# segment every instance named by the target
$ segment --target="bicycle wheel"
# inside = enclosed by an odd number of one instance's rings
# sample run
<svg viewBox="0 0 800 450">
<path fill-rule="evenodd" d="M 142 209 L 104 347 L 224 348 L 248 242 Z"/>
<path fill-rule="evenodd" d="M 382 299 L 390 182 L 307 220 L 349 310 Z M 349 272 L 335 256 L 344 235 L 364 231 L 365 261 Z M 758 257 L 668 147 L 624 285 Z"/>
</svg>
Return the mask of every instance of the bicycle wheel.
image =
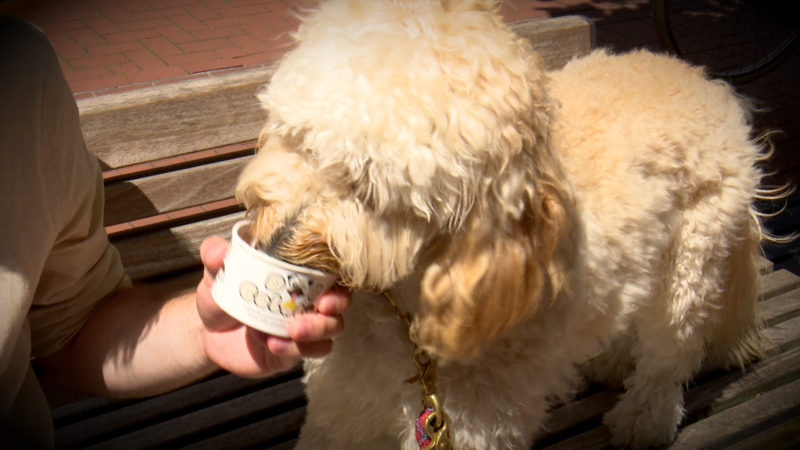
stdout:
<svg viewBox="0 0 800 450">
<path fill-rule="evenodd" d="M 772 0 L 653 0 L 653 11 L 657 35 L 662 48 L 695 64 L 707 66 L 712 76 L 726 79 L 735 83 L 743 83 L 762 75 L 773 67 L 797 45 L 800 32 L 798 9 L 800 2 Z"/>
</svg>

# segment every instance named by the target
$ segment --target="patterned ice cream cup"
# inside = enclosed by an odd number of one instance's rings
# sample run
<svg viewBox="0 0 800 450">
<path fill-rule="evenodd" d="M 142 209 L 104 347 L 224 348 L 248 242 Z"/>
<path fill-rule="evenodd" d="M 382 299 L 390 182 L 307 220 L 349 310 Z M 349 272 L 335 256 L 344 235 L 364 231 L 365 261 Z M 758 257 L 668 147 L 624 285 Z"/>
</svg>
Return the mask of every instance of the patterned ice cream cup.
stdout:
<svg viewBox="0 0 800 450">
<path fill-rule="evenodd" d="M 224 260 L 224 268 L 219 271 L 212 286 L 211 293 L 213 298 L 223 311 L 248 326 L 275 336 L 288 337 L 288 324 L 295 315 L 313 310 L 315 301 L 321 293 L 332 286 L 336 279 L 335 275 L 306 267 L 293 265 L 253 248 L 250 232 L 250 222 L 242 221 L 235 224 L 232 231 L 231 246 Z"/>
</svg>

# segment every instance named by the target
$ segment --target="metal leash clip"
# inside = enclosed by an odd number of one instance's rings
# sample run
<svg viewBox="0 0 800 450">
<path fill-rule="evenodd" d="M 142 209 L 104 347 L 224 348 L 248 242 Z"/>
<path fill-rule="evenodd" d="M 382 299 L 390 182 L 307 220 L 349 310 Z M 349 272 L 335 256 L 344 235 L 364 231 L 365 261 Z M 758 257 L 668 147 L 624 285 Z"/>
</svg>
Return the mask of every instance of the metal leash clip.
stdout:
<svg viewBox="0 0 800 450">
<path fill-rule="evenodd" d="M 452 450 L 452 445 L 450 439 L 446 416 L 441 406 L 435 386 L 436 380 L 436 368 L 435 361 L 424 351 L 416 349 L 413 358 L 414 363 L 417 368 L 417 374 L 406 381 L 409 385 L 419 381 L 423 391 L 422 400 L 423 412 L 419 415 L 426 439 L 424 443 L 418 440 L 421 449 L 440 450 Z"/>
<path fill-rule="evenodd" d="M 425 432 L 430 439 L 430 443 L 424 448 L 434 450 L 452 450 L 452 445 L 450 439 L 446 416 L 439 403 L 437 394 L 431 394 L 424 397 L 423 401 L 423 405 L 429 412 L 425 418 L 423 424 Z"/>
</svg>

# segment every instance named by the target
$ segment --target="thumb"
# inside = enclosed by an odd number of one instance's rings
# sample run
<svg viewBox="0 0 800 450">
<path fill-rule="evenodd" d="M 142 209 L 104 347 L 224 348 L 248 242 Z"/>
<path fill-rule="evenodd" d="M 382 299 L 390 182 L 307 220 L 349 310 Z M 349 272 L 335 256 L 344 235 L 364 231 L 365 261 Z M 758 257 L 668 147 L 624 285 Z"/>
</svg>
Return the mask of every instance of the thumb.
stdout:
<svg viewBox="0 0 800 450">
<path fill-rule="evenodd" d="M 229 245 L 227 241 L 218 236 L 211 236 L 202 242 L 200 248 L 200 257 L 205 267 L 203 279 L 198 285 L 196 299 L 197 310 L 205 326 L 210 329 L 220 331 L 235 328 L 242 325 L 224 312 L 214 301 L 210 292 L 217 273 L 222 267 Z"/>
<path fill-rule="evenodd" d="M 204 281 L 213 282 L 213 278 L 222 266 L 230 244 L 220 236 L 212 236 L 207 238 L 201 243 L 200 250 L 200 257 L 205 269 Z"/>
</svg>

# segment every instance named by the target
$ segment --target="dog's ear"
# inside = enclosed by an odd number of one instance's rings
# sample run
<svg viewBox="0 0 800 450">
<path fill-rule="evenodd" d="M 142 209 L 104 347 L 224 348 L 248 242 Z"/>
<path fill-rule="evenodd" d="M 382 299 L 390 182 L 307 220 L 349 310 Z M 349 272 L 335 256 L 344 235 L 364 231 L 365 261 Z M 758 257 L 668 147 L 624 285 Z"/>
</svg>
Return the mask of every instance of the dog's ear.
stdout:
<svg viewBox="0 0 800 450">
<path fill-rule="evenodd" d="M 535 195 L 531 195 L 520 217 L 510 218 L 476 205 L 462 229 L 448 244 L 432 251 L 432 261 L 423 277 L 420 309 L 413 329 L 418 345 L 442 361 L 470 358 L 477 355 L 485 345 L 533 314 L 540 307 L 546 307 L 561 287 L 564 268 L 554 255 L 564 227 L 565 213 L 561 198 L 551 189 L 541 189 Z"/>
</svg>

